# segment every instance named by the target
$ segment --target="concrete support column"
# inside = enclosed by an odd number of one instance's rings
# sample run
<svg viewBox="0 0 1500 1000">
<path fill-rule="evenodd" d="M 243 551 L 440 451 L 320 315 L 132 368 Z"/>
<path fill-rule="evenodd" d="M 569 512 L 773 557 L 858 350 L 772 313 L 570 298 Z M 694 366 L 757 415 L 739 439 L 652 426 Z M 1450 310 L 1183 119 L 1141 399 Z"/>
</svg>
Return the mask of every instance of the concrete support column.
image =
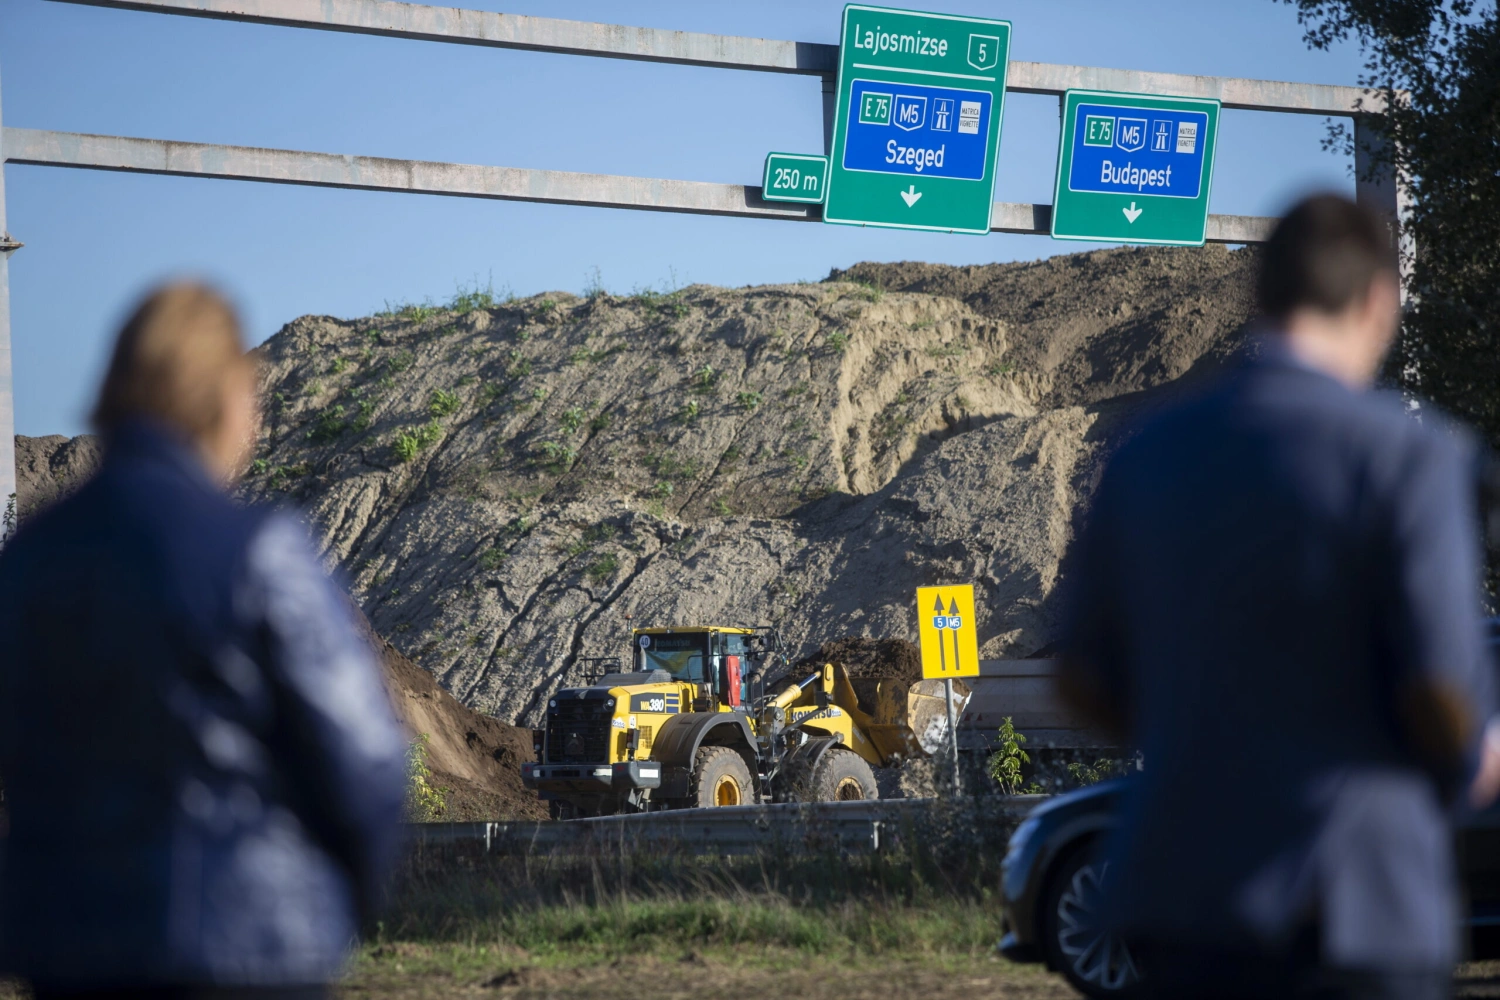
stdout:
<svg viewBox="0 0 1500 1000">
<path fill-rule="evenodd" d="M 1403 223 L 1409 208 L 1409 191 L 1390 164 L 1381 161 L 1390 142 L 1381 130 L 1378 116 L 1355 115 L 1354 122 L 1356 201 L 1386 220 L 1392 232 L 1392 252 L 1402 279 L 1402 300 L 1405 305 L 1415 248 L 1414 241 Z"/>
<path fill-rule="evenodd" d="M 822 113 L 824 155 L 831 157 L 837 96 L 837 78 L 833 75 L 823 75 L 821 79 Z"/>
<path fill-rule="evenodd" d="M 6 226 L 4 172 L 3 128 L 0 128 L 0 544 L 14 528 L 17 509 L 15 459 L 14 449 L 15 433 L 8 267 L 9 258 L 17 245 L 11 240 Z"/>
</svg>

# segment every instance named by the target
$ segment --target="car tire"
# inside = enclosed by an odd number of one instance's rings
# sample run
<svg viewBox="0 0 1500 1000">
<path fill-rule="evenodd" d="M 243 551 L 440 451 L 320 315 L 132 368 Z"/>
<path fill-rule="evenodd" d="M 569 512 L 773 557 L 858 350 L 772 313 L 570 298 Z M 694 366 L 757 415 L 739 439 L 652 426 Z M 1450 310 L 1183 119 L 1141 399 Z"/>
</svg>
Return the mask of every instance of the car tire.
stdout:
<svg viewBox="0 0 1500 1000">
<path fill-rule="evenodd" d="M 825 802 L 872 800 L 879 800 L 879 793 L 874 774 L 868 763 L 852 751 L 838 748 L 831 748 L 825 752 L 818 762 L 811 779 L 808 800 Z"/>
<path fill-rule="evenodd" d="M 1089 845 L 1066 857 L 1049 884 L 1042 914 L 1043 944 L 1049 964 L 1064 975 L 1072 986 L 1089 998 L 1116 998 L 1137 995 L 1140 979 L 1139 969 L 1124 942 L 1100 927 L 1103 884 L 1108 875 L 1108 862 L 1101 860 Z"/>
<path fill-rule="evenodd" d="M 688 803 L 689 807 L 715 807 L 753 804 L 755 800 L 753 779 L 748 766 L 739 752 L 729 747 L 711 746 L 700 748 L 696 753 Z"/>
</svg>

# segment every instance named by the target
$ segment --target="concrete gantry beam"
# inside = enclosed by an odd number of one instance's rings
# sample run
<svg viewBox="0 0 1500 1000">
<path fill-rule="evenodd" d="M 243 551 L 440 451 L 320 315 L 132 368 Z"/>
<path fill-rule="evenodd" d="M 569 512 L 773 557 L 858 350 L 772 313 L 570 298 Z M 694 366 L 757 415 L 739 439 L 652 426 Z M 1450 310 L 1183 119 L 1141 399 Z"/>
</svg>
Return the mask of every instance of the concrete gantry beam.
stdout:
<svg viewBox="0 0 1500 1000">
<path fill-rule="evenodd" d="M 837 72 L 838 45 L 832 45 L 593 23 L 379 0 L 57 0 L 102 7 L 443 42 L 767 72 L 830 76 Z M 1023 93 L 1059 95 L 1070 87 L 1220 99 L 1227 108 L 1327 115 L 1350 115 L 1359 110 L 1378 114 L 1384 107 L 1378 94 L 1353 87 L 1176 74 L 1014 61 L 1009 63 L 1007 90 Z"/>
<path fill-rule="evenodd" d="M 330 187 L 794 221 L 821 221 L 821 206 L 764 201 L 757 186 L 422 161 L 11 128 L 3 129 L 3 161 L 12 163 Z M 994 203 L 991 216 L 991 231 L 1039 235 L 1050 234 L 1051 205 Z M 1209 215 L 1209 242 L 1238 243 L 1263 241 L 1275 220 L 1255 217 Z"/>
<path fill-rule="evenodd" d="M 14 128 L 4 130 L 4 150 L 6 162 L 182 176 L 194 176 L 303 185 L 730 216 L 773 218 L 806 221 L 820 219 L 819 207 L 761 200 L 760 187 L 547 170 L 475 165 L 47 131 Z"/>
</svg>

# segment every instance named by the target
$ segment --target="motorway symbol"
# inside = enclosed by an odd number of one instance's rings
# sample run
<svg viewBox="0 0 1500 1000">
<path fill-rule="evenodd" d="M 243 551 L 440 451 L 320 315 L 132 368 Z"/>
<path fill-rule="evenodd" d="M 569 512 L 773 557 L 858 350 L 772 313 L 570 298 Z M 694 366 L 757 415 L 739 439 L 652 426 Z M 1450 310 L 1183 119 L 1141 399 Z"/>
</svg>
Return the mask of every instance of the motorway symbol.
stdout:
<svg viewBox="0 0 1500 1000">
<path fill-rule="evenodd" d="M 1070 90 L 1065 95 L 1051 234 L 1058 239 L 1202 246 L 1205 237 L 1219 107 L 1217 100 Z"/>
<path fill-rule="evenodd" d="M 975 626 L 973 587 L 969 585 L 917 588 L 920 645 L 924 678 L 935 678 L 977 676 L 979 672 L 977 633 Z"/>
<path fill-rule="evenodd" d="M 763 173 L 762 196 L 765 200 L 806 203 L 821 203 L 825 194 L 829 158 L 819 155 L 771 152 L 766 159 Z"/>
<path fill-rule="evenodd" d="M 989 232 L 1011 30 L 1009 22 L 850 4 L 844 8 L 833 139 L 824 215 L 826 222 L 981 234 Z M 924 181 L 918 191 L 913 180 Z"/>
</svg>

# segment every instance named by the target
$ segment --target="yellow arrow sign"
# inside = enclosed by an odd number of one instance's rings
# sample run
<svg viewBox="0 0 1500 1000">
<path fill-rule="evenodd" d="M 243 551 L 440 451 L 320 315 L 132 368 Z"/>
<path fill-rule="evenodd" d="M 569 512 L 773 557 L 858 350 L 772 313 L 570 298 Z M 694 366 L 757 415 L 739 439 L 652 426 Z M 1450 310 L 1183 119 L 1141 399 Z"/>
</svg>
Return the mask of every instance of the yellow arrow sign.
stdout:
<svg viewBox="0 0 1500 1000">
<path fill-rule="evenodd" d="M 972 584 L 942 587 L 924 587 L 916 589 L 916 597 L 923 676 L 929 679 L 975 676 L 979 675 L 979 659 Z"/>
</svg>

